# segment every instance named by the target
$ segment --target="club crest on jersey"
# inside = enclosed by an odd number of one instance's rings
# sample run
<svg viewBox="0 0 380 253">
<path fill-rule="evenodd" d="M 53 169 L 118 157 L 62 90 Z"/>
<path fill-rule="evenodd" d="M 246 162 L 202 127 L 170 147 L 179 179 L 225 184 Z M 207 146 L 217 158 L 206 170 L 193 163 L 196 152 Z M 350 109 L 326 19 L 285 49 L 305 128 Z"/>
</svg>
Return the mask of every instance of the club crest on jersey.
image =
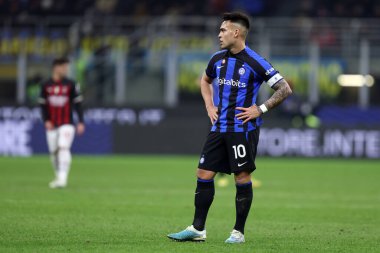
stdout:
<svg viewBox="0 0 380 253">
<path fill-rule="evenodd" d="M 200 159 L 199 163 L 202 164 L 204 163 L 205 159 L 203 155 L 202 156 Z"/>
<path fill-rule="evenodd" d="M 242 67 L 241 67 L 238 72 L 239 72 L 240 75 L 244 75 L 245 73 L 245 69 Z"/>
<path fill-rule="evenodd" d="M 226 61 L 224 58 L 222 61 L 222 65 L 223 65 L 227 62 Z"/>
</svg>

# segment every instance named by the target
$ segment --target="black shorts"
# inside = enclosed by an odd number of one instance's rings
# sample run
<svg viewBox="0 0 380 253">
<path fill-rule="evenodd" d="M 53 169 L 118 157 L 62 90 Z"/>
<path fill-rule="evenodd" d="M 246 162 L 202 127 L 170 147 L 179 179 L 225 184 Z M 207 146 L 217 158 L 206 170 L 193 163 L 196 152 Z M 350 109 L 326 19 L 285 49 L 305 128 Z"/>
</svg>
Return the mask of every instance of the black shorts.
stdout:
<svg viewBox="0 0 380 253">
<path fill-rule="evenodd" d="M 233 173 L 238 173 L 242 171 L 252 172 L 256 169 L 255 160 L 259 138 L 259 128 L 249 132 L 227 133 L 210 132 L 204 145 L 198 167 L 201 169 L 230 174 Z"/>
</svg>

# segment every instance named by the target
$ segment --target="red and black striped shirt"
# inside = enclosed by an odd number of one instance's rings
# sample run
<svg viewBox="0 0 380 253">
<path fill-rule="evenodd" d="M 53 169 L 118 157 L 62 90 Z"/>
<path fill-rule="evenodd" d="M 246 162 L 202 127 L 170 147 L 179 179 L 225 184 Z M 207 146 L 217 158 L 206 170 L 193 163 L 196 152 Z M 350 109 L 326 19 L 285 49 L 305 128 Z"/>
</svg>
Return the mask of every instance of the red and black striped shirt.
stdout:
<svg viewBox="0 0 380 253">
<path fill-rule="evenodd" d="M 58 127 L 65 124 L 73 124 L 73 108 L 77 112 L 79 121 L 83 123 L 83 112 L 81 104 L 83 99 L 82 95 L 80 93 L 79 85 L 76 85 L 74 81 L 65 78 L 56 82 L 52 78 L 41 84 L 41 91 L 39 99 L 40 105 L 41 103 L 42 115 L 44 122 L 49 120 L 53 123 L 55 127 Z"/>
</svg>

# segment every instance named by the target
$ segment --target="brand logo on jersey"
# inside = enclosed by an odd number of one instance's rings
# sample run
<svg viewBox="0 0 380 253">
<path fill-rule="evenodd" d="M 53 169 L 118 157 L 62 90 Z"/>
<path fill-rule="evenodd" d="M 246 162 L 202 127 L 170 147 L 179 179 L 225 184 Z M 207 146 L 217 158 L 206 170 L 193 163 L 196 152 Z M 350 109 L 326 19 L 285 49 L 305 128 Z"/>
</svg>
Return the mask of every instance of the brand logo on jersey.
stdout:
<svg viewBox="0 0 380 253">
<path fill-rule="evenodd" d="M 205 160 L 204 156 L 203 155 L 200 159 L 199 163 L 202 164 L 203 164 Z"/>
<path fill-rule="evenodd" d="M 246 83 L 243 83 L 239 81 L 236 81 L 232 79 L 228 80 L 224 78 L 220 79 L 219 77 L 218 80 L 219 85 L 226 85 L 235 87 L 244 88 L 246 87 Z"/>
<path fill-rule="evenodd" d="M 222 61 L 222 65 L 225 64 L 226 60 L 224 58 Z"/>
<path fill-rule="evenodd" d="M 55 87 L 54 88 L 54 93 L 57 94 L 59 93 L 59 87 L 57 86 Z"/>
<path fill-rule="evenodd" d="M 265 72 L 265 75 L 268 75 L 275 70 L 274 69 L 273 67 L 269 69 Z"/>
<path fill-rule="evenodd" d="M 245 69 L 242 67 L 241 67 L 238 72 L 239 72 L 240 75 L 244 75 L 245 73 Z"/>
<path fill-rule="evenodd" d="M 68 99 L 68 97 L 66 96 L 61 96 L 53 95 L 48 97 L 49 104 L 55 107 L 62 107 L 67 103 Z"/>
</svg>

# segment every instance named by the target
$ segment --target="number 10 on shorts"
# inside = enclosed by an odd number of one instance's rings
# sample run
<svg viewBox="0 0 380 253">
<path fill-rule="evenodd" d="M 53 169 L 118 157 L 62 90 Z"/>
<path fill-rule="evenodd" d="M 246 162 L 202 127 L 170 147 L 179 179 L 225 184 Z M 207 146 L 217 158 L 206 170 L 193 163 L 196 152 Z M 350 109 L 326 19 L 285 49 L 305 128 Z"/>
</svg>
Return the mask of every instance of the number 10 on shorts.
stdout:
<svg viewBox="0 0 380 253">
<path fill-rule="evenodd" d="M 236 145 L 232 146 L 232 147 L 234 151 L 235 159 L 242 158 L 246 156 L 246 150 L 244 145 L 240 144 L 241 145 Z"/>
</svg>

